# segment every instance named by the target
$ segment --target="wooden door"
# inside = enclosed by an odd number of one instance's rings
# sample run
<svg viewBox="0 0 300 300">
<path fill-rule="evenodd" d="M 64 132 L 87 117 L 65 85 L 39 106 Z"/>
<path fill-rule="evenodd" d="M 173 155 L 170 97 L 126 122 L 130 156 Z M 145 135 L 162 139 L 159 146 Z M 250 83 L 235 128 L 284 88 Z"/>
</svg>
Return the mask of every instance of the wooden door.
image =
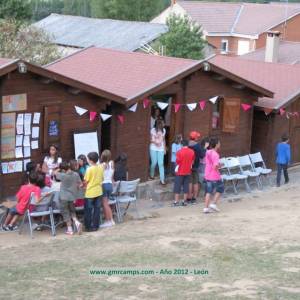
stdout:
<svg viewBox="0 0 300 300">
<path fill-rule="evenodd" d="M 295 163 L 300 163 L 300 127 L 295 127 L 293 130 L 292 135 L 290 140 L 291 142 L 292 158 L 292 162 Z"/>
</svg>

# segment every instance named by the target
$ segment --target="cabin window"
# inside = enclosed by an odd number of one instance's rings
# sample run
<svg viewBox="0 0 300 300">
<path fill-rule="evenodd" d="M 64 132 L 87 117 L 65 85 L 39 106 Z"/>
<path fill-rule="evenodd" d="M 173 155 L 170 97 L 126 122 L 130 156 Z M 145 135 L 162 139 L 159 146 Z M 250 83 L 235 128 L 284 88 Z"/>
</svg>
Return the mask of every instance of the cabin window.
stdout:
<svg viewBox="0 0 300 300">
<path fill-rule="evenodd" d="M 222 123 L 222 131 L 228 133 L 234 133 L 238 131 L 240 120 L 240 99 L 236 98 L 225 98 L 223 102 L 223 111 L 222 116 L 223 114 Z"/>
<path fill-rule="evenodd" d="M 217 101 L 212 107 L 212 129 L 220 129 L 221 127 L 221 101 Z"/>
<path fill-rule="evenodd" d="M 221 40 L 221 54 L 225 54 L 228 53 L 228 47 L 229 41 L 227 40 Z"/>
</svg>

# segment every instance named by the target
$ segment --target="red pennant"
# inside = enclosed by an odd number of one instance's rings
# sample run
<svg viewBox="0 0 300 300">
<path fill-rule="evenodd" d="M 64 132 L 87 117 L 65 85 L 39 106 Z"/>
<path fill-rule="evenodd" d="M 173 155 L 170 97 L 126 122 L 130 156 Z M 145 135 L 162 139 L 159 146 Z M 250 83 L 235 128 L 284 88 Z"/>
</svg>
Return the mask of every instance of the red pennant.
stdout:
<svg viewBox="0 0 300 300">
<path fill-rule="evenodd" d="M 178 112 L 181 106 L 181 104 L 177 103 L 178 104 L 174 104 L 175 112 L 176 114 Z"/>
<path fill-rule="evenodd" d="M 123 115 L 118 115 L 117 117 L 119 122 L 121 122 L 119 123 L 123 125 L 124 123 L 124 121 L 125 119 Z"/>
<path fill-rule="evenodd" d="M 294 112 L 294 116 L 299 117 L 299 112 Z"/>
<path fill-rule="evenodd" d="M 201 111 L 204 111 L 206 104 L 206 100 L 201 100 L 199 103 L 199 104 Z"/>
<path fill-rule="evenodd" d="M 147 98 L 146 97 L 143 101 L 143 106 L 145 109 L 149 106 L 150 102 L 151 101 Z"/>
<path fill-rule="evenodd" d="M 97 113 L 98 112 L 91 111 L 90 114 L 90 120 L 91 122 L 95 120 Z"/>
<path fill-rule="evenodd" d="M 243 103 L 241 105 L 242 108 L 245 112 L 251 109 L 252 105 Z"/>
<path fill-rule="evenodd" d="M 274 110 L 270 108 L 269 108 L 265 108 L 263 109 L 266 115 L 268 115 Z"/>
<path fill-rule="evenodd" d="M 285 113 L 285 109 L 284 108 L 280 108 L 280 110 L 279 111 L 281 116 L 283 116 Z"/>
</svg>

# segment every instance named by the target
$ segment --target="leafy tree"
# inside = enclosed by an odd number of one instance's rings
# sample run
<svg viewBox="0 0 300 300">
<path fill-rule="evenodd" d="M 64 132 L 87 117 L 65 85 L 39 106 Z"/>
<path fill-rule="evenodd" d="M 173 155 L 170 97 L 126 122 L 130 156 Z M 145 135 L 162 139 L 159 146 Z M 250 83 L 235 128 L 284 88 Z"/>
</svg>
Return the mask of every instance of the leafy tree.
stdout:
<svg viewBox="0 0 300 300">
<path fill-rule="evenodd" d="M 182 17 L 174 14 L 167 19 L 167 24 L 170 30 L 159 39 L 159 43 L 166 48 L 166 55 L 175 57 L 195 59 L 200 59 L 204 57 L 203 51 L 206 44 L 206 42 L 203 38 L 202 30 L 199 25 L 192 21 L 186 16 Z"/>
<path fill-rule="evenodd" d="M 90 17 L 91 15 L 91 9 L 90 4 L 91 0 L 64 0 L 64 6 L 63 13 L 73 15 L 77 15 L 81 16 Z"/>
<path fill-rule="evenodd" d="M 26 23 L 21 25 L 16 21 L 14 20 L 0 20 L 0 57 L 9 58 L 18 58 L 26 60 L 26 61 L 42 65 L 49 63 L 61 57 L 61 55 L 56 45 L 52 44 L 49 36 L 43 31 L 32 26 L 28 27 Z"/>
<path fill-rule="evenodd" d="M 56 13 L 60 14 L 62 13 L 64 8 L 64 4 L 63 0 L 31 0 L 31 9 L 33 14 L 32 18 L 35 22 L 36 21 L 40 20 L 46 17 L 52 13 Z"/>
<path fill-rule="evenodd" d="M 0 19 L 15 19 L 21 21 L 30 19 L 32 14 L 31 13 L 31 8 L 30 1 L 28 0 L 0 0 Z"/>
</svg>

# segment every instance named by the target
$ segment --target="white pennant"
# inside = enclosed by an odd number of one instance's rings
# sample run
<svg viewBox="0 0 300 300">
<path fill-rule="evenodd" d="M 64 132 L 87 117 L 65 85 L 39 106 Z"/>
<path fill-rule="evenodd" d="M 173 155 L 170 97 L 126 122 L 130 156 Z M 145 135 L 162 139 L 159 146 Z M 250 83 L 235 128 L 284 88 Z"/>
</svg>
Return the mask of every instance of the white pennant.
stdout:
<svg viewBox="0 0 300 300">
<path fill-rule="evenodd" d="M 209 101 L 214 104 L 217 102 L 218 98 L 218 96 L 216 96 L 211 98 L 210 97 Z"/>
<path fill-rule="evenodd" d="M 75 106 L 75 109 L 77 113 L 81 116 L 87 112 L 88 110 L 85 109 L 77 106 Z"/>
<path fill-rule="evenodd" d="M 132 112 L 136 112 L 138 103 L 137 103 L 133 105 L 128 109 L 128 110 Z"/>
<path fill-rule="evenodd" d="M 105 121 L 112 117 L 112 115 L 101 113 L 100 112 L 100 116 L 103 121 Z"/>
<path fill-rule="evenodd" d="M 158 107 L 162 110 L 165 110 L 168 106 L 170 104 L 162 102 L 157 102 Z"/>
<path fill-rule="evenodd" d="M 187 104 L 187 106 L 191 112 L 192 111 L 195 110 L 197 106 L 197 103 L 189 103 L 191 104 Z"/>
</svg>

